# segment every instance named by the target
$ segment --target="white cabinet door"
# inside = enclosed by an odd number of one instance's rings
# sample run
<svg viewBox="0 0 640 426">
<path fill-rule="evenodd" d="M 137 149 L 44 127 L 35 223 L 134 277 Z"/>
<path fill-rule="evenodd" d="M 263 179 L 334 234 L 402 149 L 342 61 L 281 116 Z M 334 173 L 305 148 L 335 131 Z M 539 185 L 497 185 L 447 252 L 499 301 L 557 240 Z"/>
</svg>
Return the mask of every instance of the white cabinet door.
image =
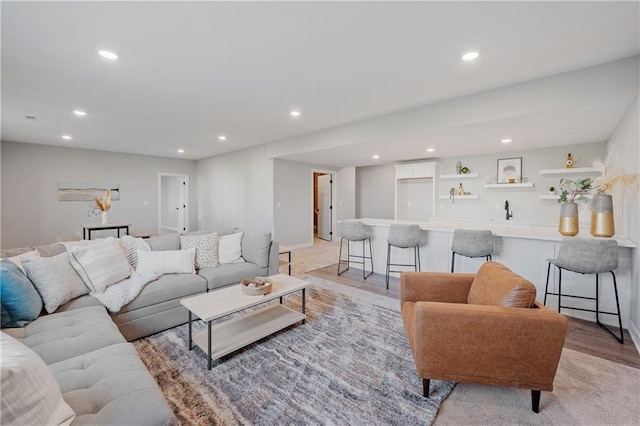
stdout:
<svg viewBox="0 0 640 426">
<path fill-rule="evenodd" d="M 395 174 L 395 178 L 398 179 L 409 179 L 413 177 L 413 166 L 394 166 L 396 167 Z"/>
<path fill-rule="evenodd" d="M 431 164 L 427 164 L 425 165 L 419 165 L 413 166 L 413 178 L 417 178 L 434 177 L 433 169 L 433 165 Z"/>
</svg>

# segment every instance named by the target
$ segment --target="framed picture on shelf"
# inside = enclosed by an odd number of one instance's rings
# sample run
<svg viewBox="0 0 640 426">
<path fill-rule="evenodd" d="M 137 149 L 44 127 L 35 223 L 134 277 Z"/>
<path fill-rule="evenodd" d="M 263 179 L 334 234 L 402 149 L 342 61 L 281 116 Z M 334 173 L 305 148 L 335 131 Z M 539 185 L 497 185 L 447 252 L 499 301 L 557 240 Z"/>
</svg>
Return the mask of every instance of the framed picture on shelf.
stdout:
<svg viewBox="0 0 640 426">
<path fill-rule="evenodd" d="M 516 158 L 498 159 L 497 162 L 497 183 L 501 184 L 518 183 L 522 182 L 522 157 L 514 157 Z"/>
</svg>

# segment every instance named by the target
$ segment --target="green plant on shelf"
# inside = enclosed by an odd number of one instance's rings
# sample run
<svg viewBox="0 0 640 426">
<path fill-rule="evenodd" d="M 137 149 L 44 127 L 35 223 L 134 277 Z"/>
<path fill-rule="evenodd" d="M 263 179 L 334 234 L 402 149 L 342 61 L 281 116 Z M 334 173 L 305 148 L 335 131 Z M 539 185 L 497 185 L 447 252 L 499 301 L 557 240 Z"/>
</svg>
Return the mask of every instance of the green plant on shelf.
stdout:
<svg viewBox="0 0 640 426">
<path fill-rule="evenodd" d="M 560 181 L 560 190 L 561 192 L 558 199 L 558 203 L 571 202 L 575 202 L 575 200 L 583 201 L 586 200 L 585 194 L 592 189 L 592 178 L 585 178 L 575 181 L 563 178 Z"/>
</svg>

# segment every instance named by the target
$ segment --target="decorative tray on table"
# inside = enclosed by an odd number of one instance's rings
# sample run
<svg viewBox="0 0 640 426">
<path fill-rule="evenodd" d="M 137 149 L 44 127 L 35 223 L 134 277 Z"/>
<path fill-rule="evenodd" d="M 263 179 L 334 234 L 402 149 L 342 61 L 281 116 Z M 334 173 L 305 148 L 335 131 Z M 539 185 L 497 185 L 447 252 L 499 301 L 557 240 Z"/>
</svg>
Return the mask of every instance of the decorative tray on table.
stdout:
<svg viewBox="0 0 640 426">
<path fill-rule="evenodd" d="M 245 279 L 241 283 L 241 288 L 243 293 L 247 295 L 264 295 L 270 293 L 272 290 L 272 283 L 269 278 L 261 277 L 253 277 Z"/>
</svg>

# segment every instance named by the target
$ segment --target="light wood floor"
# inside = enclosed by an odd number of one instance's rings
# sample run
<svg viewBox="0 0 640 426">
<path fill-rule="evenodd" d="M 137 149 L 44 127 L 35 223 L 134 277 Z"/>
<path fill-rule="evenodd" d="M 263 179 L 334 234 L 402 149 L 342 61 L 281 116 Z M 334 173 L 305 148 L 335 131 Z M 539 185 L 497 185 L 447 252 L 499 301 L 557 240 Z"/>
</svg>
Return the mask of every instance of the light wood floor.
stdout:
<svg viewBox="0 0 640 426">
<path fill-rule="evenodd" d="M 640 356 L 633 343 L 629 334 L 625 329 L 624 344 L 620 344 L 608 333 L 594 322 L 576 319 L 569 317 L 569 325 L 565 344 L 566 348 L 581 352 L 640 369 Z M 399 300 L 399 279 L 391 277 L 389 290 L 386 289 L 385 277 L 381 274 L 375 274 L 364 280 L 362 276 L 362 271 L 358 269 L 351 269 L 340 276 L 337 275 L 337 264 L 320 268 L 306 273 L 338 283 L 394 298 Z"/>
</svg>

